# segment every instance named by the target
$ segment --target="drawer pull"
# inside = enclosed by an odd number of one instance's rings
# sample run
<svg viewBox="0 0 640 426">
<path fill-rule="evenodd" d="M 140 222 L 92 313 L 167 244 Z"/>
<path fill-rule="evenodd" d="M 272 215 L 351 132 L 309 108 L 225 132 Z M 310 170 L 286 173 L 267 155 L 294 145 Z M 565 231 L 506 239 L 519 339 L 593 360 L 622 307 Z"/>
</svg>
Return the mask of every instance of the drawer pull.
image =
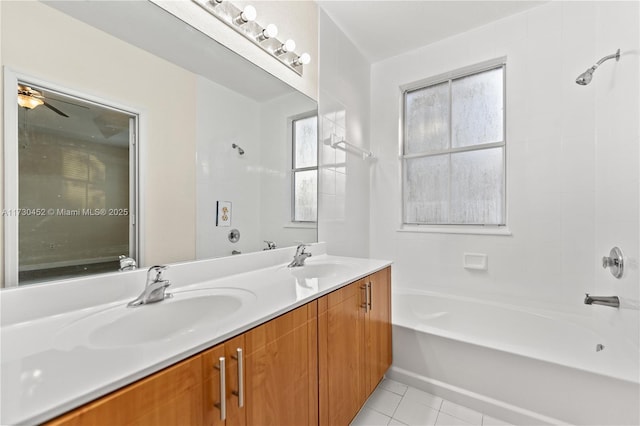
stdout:
<svg viewBox="0 0 640 426">
<path fill-rule="evenodd" d="M 368 297 L 369 297 L 368 292 L 368 284 L 366 283 L 361 286 L 360 285 L 360 289 L 364 290 L 364 299 L 365 299 L 363 304 L 361 304 L 361 307 L 365 309 L 365 313 L 367 313 L 369 308 L 369 304 Z"/>
<path fill-rule="evenodd" d="M 220 377 L 219 382 L 220 390 L 220 402 L 214 404 L 220 411 L 220 420 L 226 420 L 226 387 L 225 378 L 226 374 L 225 361 L 225 357 L 219 357 L 219 365 L 213 367 L 220 371 Z"/>
<path fill-rule="evenodd" d="M 237 360 L 238 364 L 237 370 L 238 374 L 238 391 L 232 391 L 233 394 L 238 397 L 238 406 L 243 408 L 244 404 L 244 395 L 243 372 L 243 351 L 241 348 L 237 348 L 236 351 L 237 355 L 231 357 Z"/>
</svg>

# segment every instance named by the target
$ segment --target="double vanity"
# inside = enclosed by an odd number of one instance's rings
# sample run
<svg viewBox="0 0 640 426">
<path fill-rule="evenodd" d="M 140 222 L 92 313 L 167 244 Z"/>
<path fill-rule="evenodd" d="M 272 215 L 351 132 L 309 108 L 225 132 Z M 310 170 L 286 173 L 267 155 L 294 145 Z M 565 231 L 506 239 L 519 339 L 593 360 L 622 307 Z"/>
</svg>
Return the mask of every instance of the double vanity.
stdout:
<svg viewBox="0 0 640 426">
<path fill-rule="evenodd" d="M 2 424 L 30 424 L 48 422 L 55 425 L 88 424 L 348 424 L 391 364 L 390 261 L 328 256 L 321 242 L 308 249 L 312 256 L 300 267 L 286 267 L 296 248 L 280 249 L 233 258 L 216 259 L 171 265 L 162 275 L 171 296 L 159 302 L 127 307 L 144 288 L 147 270 L 132 271 L 0 293 L 2 312 Z"/>
</svg>

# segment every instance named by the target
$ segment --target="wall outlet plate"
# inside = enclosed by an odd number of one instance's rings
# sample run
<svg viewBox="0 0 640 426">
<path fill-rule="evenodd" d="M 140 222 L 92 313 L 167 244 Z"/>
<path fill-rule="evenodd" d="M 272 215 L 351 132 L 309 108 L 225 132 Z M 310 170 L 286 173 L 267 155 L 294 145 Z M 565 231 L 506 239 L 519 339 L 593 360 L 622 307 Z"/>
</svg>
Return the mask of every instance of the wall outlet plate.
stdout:
<svg viewBox="0 0 640 426">
<path fill-rule="evenodd" d="M 223 227 L 227 227 L 231 226 L 231 209 L 232 203 L 227 201 L 217 201 L 216 226 Z"/>
</svg>

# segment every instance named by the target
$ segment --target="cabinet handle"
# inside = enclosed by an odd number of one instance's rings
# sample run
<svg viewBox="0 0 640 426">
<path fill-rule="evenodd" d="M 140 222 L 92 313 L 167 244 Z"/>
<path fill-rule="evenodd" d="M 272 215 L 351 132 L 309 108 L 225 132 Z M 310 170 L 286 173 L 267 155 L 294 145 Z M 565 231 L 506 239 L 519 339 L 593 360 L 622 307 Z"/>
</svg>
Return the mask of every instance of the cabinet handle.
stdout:
<svg viewBox="0 0 640 426">
<path fill-rule="evenodd" d="M 238 391 L 232 391 L 233 394 L 238 397 L 238 406 L 243 408 L 244 404 L 244 396 L 243 373 L 243 352 L 242 348 L 237 348 L 236 351 L 237 355 L 231 357 L 237 360 L 238 364 L 237 370 L 238 372 Z"/>
<path fill-rule="evenodd" d="M 220 420 L 226 420 L 226 380 L 225 378 L 226 374 L 225 361 L 225 357 L 219 357 L 219 366 L 214 366 L 214 368 L 219 370 L 220 372 L 219 387 L 220 385 L 220 402 L 213 405 L 220 409 Z"/>
<path fill-rule="evenodd" d="M 372 284 L 370 281 L 367 285 L 368 291 L 368 308 L 370 312 L 372 309 Z"/>
<path fill-rule="evenodd" d="M 360 288 L 360 289 L 364 290 L 364 298 L 365 300 L 361 307 L 365 309 L 365 313 L 367 313 L 369 308 L 369 303 L 368 299 L 369 295 L 368 290 L 368 284 L 364 283 Z"/>
</svg>

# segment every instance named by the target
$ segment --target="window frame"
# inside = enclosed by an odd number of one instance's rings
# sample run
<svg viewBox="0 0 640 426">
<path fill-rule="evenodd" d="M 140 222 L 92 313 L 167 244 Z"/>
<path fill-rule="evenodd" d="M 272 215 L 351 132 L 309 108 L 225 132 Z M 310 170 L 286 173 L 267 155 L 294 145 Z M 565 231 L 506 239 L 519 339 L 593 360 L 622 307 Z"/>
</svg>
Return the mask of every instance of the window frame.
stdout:
<svg viewBox="0 0 640 426">
<path fill-rule="evenodd" d="M 400 86 L 400 94 L 399 98 L 400 108 L 398 155 L 400 163 L 400 205 L 399 232 L 423 232 L 446 233 L 511 235 L 508 225 L 509 221 L 507 200 L 508 196 L 507 175 L 508 171 L 507 162 L 507 96 L 506 92 L 507 64 L 507 57 L 500 57 L 433 76 Z M 454 223 L 450 222 L 434 223 L 406 222 L 405 189 L 406 160 L 414 158 L 424 158 L 438 155 L 485 150 L 498 147 L 502 147 L 503 165 L 503 195 L 502 199 L 503 219 L 501 224 L 461 223 Z M 407 93 L 444 83 L 449 83 L 449 90 L 451 90 L 451 81 L 467 77 L 495 69 L 502 69 L 503 96 L 503 119 L 502 126 L 503 138 L 501 142 L 494 142 L 455 148 L 451 146 L 447 149 L 414 154 L 405 154 L 406 112 L 406 102 L 405 98 Z M 451 139 L 451 117 L 449 118 L 450 137 Z M 451 112 L 452 99 L 449 99 L 449 109 Z"/>
<path fill-rule="evenodd" d="M 290 167 L 290 223 L 294 226 L 316 226 L 318 221 L 318 206 L 317 199 L 319 179 L 319 120 L 317 111 L 311 111 L 293 116 L 289 118 L 290 148 L 289 152 L 291 156 Z M 295 213 L 295 194 L 296 196 L 295 184 L 296 172 L 312 171 L 316 170 L 316 219 L 312 221 L 308 221 L 296 220 Z M 312 117 L 316 119 L 316 161 L 315 166 L 311 166 L 295 168 L 296 156 L 296 129 L 295 122 L 307 119 Z"/>
</svg>

